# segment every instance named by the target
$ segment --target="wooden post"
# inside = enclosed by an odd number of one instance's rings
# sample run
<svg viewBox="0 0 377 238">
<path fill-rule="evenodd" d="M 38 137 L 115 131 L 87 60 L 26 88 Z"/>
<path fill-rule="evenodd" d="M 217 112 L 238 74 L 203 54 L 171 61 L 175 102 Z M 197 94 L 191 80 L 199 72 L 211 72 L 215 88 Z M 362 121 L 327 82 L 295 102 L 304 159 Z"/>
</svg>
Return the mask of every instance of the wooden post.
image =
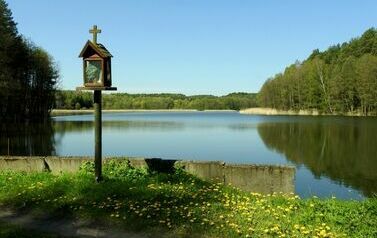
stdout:
<svg viewBox="0 0 377 238">
<path fill-rule="evenodd" d="M 8 156 L 10 156 L 10 139 L 9 136 L 7 141 L 8 143 L 8 148 L 7 146 L 8 152 Z"/>
<path fill-rule="evenodd" d="M 94 90 L 94 106 L 95 126 L 95 178 L 97 182 L 103 181 L 102 180 L 102 124 L 101 99 L 101 90 Z"/>
</svg>

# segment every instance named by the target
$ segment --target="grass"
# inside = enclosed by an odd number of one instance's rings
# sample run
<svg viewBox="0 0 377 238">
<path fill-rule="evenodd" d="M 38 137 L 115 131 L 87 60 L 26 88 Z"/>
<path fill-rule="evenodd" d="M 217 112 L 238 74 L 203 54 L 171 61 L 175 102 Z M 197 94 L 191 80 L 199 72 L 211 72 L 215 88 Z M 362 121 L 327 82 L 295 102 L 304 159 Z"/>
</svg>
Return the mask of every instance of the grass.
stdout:
<svg viewBox="0 0 377 238">
<path fill-rule="evenodd" d="M 33 211 L 45 211 L 63 216 L 87 219 L 116 228 L 151 233 L 157 232 L 173 237 L 182 236 L 203 237 L 377 237 L 377 198 L 372 198 L 362 201 L 345 201 L 334 198 L 328 199 L 321 199 L 314 197 L 310 199 L 302 199 L 292 194 L 279 194 L 265 195 L 244 192 L 232 187 L 203 181 L 178 169 L 172 174 L 157 173 L 131 167 L 124 161 L 109 161 L 104 167 L 105 180 L 98 184 L 94 182 L 91 163 L 84 164 L 78 174 L 64 174 L 57 176 L 47 173 L 0 172 L 0 206 Z"/>
</svg>

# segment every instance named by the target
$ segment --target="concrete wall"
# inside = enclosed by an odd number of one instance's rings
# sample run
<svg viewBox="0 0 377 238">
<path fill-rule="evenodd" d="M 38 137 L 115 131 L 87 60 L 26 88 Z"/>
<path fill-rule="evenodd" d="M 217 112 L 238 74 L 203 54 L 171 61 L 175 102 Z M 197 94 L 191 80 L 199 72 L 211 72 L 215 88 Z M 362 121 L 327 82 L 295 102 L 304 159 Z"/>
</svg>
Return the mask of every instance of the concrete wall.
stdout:
<svg viewBox="0 0 377 238">
<path fill-rule="evenodd" d="M 91 161 L 93 159 L 90 157 L 60 157 L 53 156 L 49 157 L 45 157 L 44 159 L 46 167 L 46 170 L 49 171 L 54 174 L 58 174 L 64 172 L 66 172 L 73 173 L 78 171 L 82 163 L 87 161 Z"/>
<path fill-rule="evenodd" d="M 225 184 L 230 184 L 239 188 L 247 191 L 256 192 L 260 193 L 267 194 L 275 192 L 280 192 L 287 193 L 294 192 L 294 188 L 295 168 L 286 166 L 274 166 L 270 165 L 266 166 L 250 165 L 225 165 L 223 169 Z"/>
<path fill-rule="evenodd" d="M 0 157 L 0 170 L 7 170 L 7 169 L 16 171 L 35 172 L 41 172 L 45 171 L 46 165 L 45 167 L 44 161 L 44 157 Z"/>
<path fill-rule="evenodd" d="M 154 170 L 169 172 L 173 167 L 180 166 L 188 172 L 197 176 L 202 179 L 214 181 L 232 185 L 246 191 L 262 193 L 266 194 L 276 192 L 290 193 L 294 191 L 295 168 L 291 166 L 257 165 L 243 165 L 227 164 L 223 162 L 215 161 L 187 161 L 154 159 L 136 158 L 104 158 L 104 164 L 107 160 L 114 159 L 125 159 L 129 160 L 131 166 L 136 168 L 147 167 Z M 0 156 L 0 170 L 10 170 L 32 172 L 36 172 L 49 171 L 54 174 L 58 174 L 64 172 L 77 172 L 80 166 L 83 162 L 92 160 L 92 157 L 56 157 L 52 156 L 48 157 L 13 157 Z"/>
<path fill-rule="evenodd" d="M 225 184 L 234 186 L 246 191 L 255 192 L 266 194 L 277 192 L 289 193 L 294 192 L 295 188 L 294 186 L 295 178 L 295 168 L 291 166 L 260 165 L 247 165 L 227 164 L 223 162 L 215 161 L 177 161 L 177 164 L 184 167 L 186 171 L 199 177 L 206 180 L 207 179 L 214 181 L 222 182 Z"/>
<path fill-rule="evenodd" d="M 206 179 L 219 182 L 225 182 L 224 179 L 224 173 L 223 169 L 225 164 L 224 162 L 214 161 L 177 161 L 177 166 L 181 166 L 182 167 L 188 172 L 197 176 L 198 177 L 206 180 Z"/>
</svg>

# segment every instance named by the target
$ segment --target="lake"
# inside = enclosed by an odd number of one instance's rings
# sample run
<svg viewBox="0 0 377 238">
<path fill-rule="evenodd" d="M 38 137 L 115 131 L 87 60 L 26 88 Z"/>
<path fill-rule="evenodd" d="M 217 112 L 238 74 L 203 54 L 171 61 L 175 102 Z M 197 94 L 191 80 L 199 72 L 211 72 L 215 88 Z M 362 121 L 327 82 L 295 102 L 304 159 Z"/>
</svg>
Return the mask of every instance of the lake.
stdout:
<svg viewBox="0 0 377 238">
<path fill-rule="evenodd" d="M 345 199 L 362 199 L 377 192 L 377 118 L 290 116 L 265 116 L 245 115 L 234 112 L 132 112 L 128 113 L 103 113 L 103 156 L 126 156 L 171 159 L 204 160 L 218 160 L 230 163 L 249 164 L 288 164 L 296 167 L 296 193 L 303 197 L 309 196 L 328 197 L 334 196 Z M 8 153 L 8 137 L 10 142 L 9 150 L 11 155 L 61 155 L 94 156 L 94 130 L 93 115 L 73 115 L 54 117 L 50 123 L 29 125 L 25 127 L 15 126 L 7 126 L 0 137 L 1 148 L 0 153 L 4 155 Z"/>
</svg>

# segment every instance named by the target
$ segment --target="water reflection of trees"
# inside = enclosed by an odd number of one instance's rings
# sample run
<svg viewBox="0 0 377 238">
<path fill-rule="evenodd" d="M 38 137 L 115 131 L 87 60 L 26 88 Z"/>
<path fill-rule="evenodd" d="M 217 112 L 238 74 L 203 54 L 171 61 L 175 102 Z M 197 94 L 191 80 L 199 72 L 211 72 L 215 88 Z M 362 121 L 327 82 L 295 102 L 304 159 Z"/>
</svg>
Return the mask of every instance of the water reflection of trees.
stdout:
<svg viewBox="0 0 377 238">
<path fill-rule="evenodd" d="M 55 147 L 54 132 L 51 121 L 47 121 L 44 123 L 29 123 L 21 124 L 23 123 L 11 124 L 1 124 L 0 129 L 0 155 L 8 155 L 8 147 L 9 149 L 9 155 L 24 156 L 42 156 L 55 155 Z"/>
<path fill-rule="evenodd" d="M 297 164 L 303 164 L 310 169 L 316 177 L 327 176 L 333 180 L 362 191 L 367 197 L 377 192 L 377 147 L 375 143 L 377 132 L 377 124 L 372 120 L 361 120 L 353 125 L 336 123 L 263 123 L 258 126 L 258 132 L 267 147 L 285 155 L 287 159 Z"/>
<path fill-rule="evenodd" d="M 101 126 L 105 129 L 107 128 L 121 131 L 126 130 L 154 130 L 152 129 L 161 130 L 173 130 L 180 129 L 184 127 L 183 123 L 174 122 L 166 121 L 103 121 Z M 54 129 L 56 133 L 75 132 L 81 132 L 90 131 L 94 130 L 94 122 L 90 121 L 54 121 Z"/>
</svg>

